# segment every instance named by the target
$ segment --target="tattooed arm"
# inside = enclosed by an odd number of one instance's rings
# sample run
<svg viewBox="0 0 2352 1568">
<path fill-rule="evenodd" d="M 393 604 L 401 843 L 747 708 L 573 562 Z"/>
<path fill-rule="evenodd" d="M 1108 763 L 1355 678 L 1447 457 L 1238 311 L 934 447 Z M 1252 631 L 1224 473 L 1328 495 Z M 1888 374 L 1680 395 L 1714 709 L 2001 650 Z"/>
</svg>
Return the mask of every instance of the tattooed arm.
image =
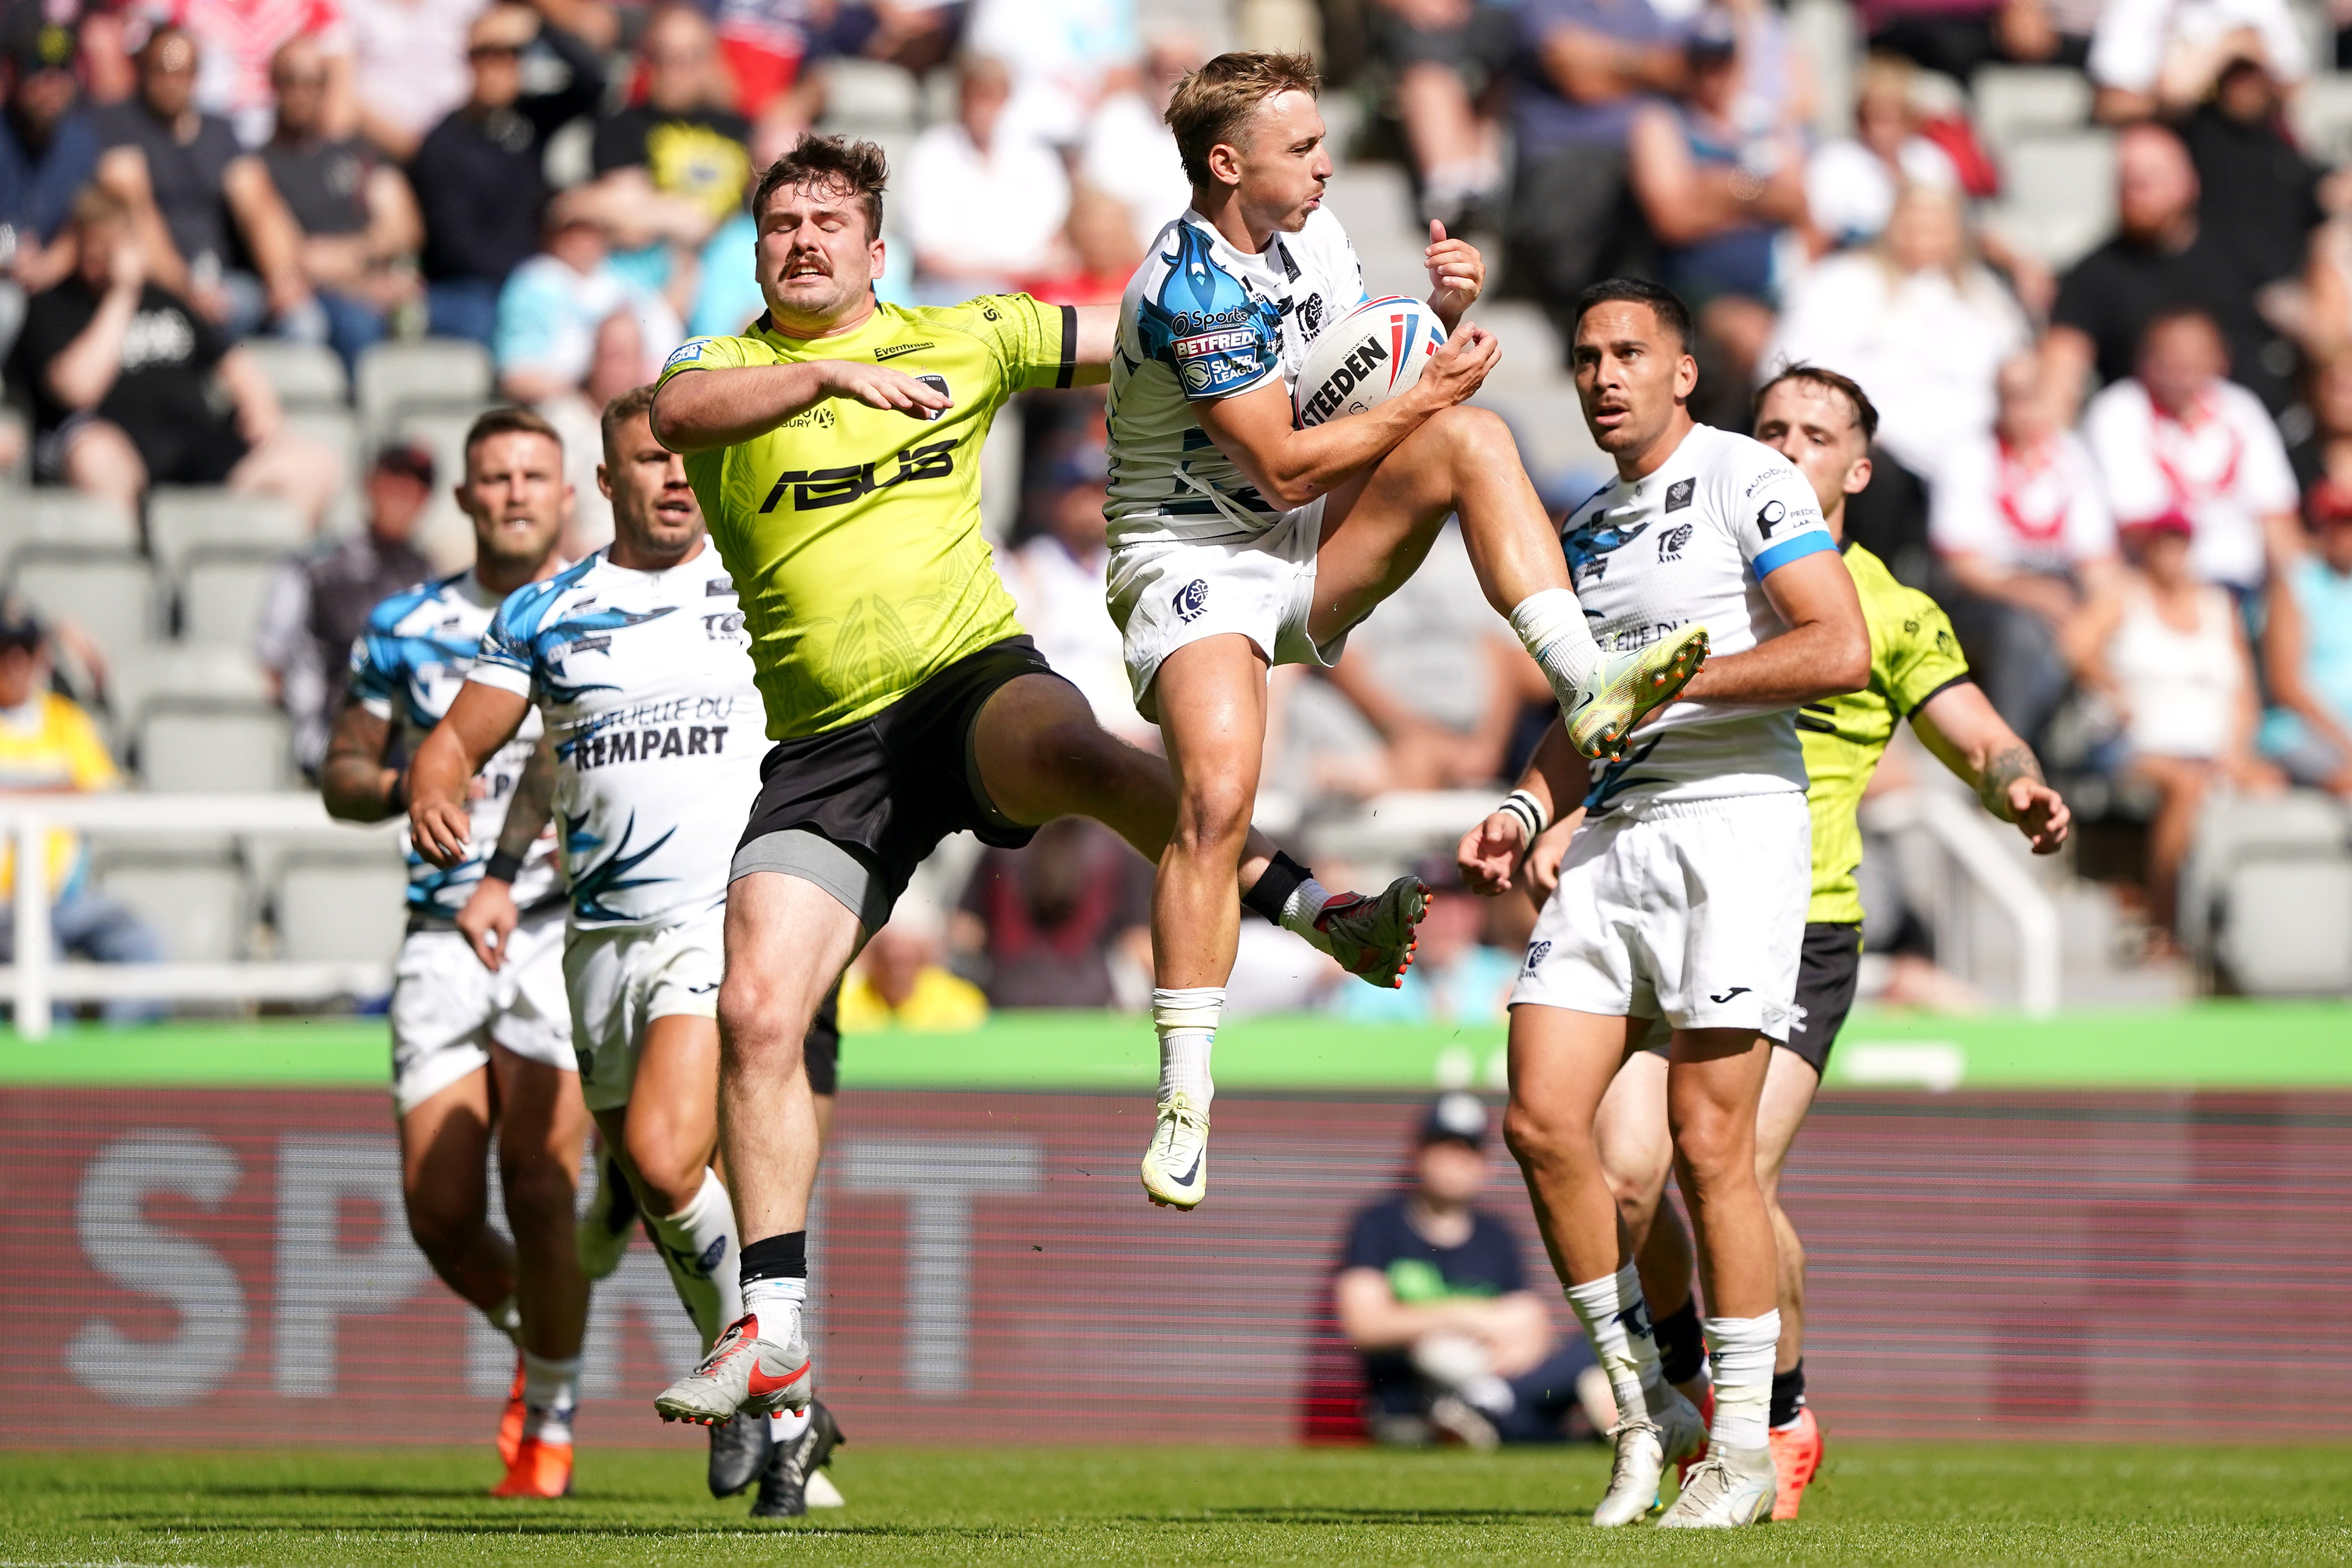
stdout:
<svg viewBox="0 0 2352 1568">
<path fill-rule="evenodd" d="M 1973 682 L 1962 681 L 1944 688 L 1912 714 L 1912 721 L 1923 742 L 1957 775 L 1972 785 L 1989 812 L 2019 826 L 2036 854 L 2053 854 L 2066 841 L 2072 816 L 2063 798 L 2048 784 L 2031 749 L 2009 728 Z"/>
</svg>

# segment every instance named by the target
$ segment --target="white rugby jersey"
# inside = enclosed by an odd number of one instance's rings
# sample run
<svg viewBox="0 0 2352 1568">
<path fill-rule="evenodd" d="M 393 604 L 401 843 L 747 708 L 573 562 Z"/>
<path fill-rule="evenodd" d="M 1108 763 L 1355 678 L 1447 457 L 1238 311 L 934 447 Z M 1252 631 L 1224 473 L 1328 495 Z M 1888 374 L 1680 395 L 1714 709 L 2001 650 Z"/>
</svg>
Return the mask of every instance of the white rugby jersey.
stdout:
<svg viewBox="0 0 2352 1568">
<path fill-rule="evenodd" d="M 468 679 L 530 699 L 546 716 L 559 764 L 556 805 L 575 928 L 675 923 L 723 904 L 732 855 L 760 787 L 766 725 L 735 586 L 708 542 L 695 555 L 661 573 L 614 566 L 601 550 L 554 578 L 520 589 L 500 605 Z"/>
<path fill-rule="evenodd" d="M 352 648 L 350 691 L 368 711 L 392 723 L 399 742 L 397 755 L 411 759 L 425 736 L 445 715 L 473 666 L 499 604 L 468 570 L 390 596 L 377 605 Z M 452 921 L 469 898 L 501 830 L 507 805 L 542 731 L 534 713 L 515 738 L 493 756 L 479 774 L 487 790 L 468 802 L 471 833 L 467 860 L 445 871 L 417 854 L 404 826 L 403 844 L 410 869 L 407 905 L 412 919 L 438 923 Z M 526 910 L 546 902 L 560 893 L 551 835 L 543 833 L 533 845 L 513 888 L 514 900 Z"/>
<path fill-rule="evenodd" d="M 1634 483 L 1617 480 L 1576 509 L 1562 530 L 1562 542 L 1576 591 L 1601 647 L 1612 651 L 1643 646 L 1694 622 L 1707 627 L 1712 658 L 1744 652 L 1788 629 L 1761 587 L 1763 578 L 1788 563 L 1834 547 L 1809 482 L 1780 454 L 1744 436 L 1697 425 L 1660 468 Z M 1805 789 L 1808 782 L 1791 707 L 1686 701 L 1670 705 L 1634 731 L 1623 761 L 1594 763 L 1586 807 L 1596 813 L 1633 799 L 1699 799 Z"/>
<path fill-rule="evenodd" d="M 1109 494 L 1106 508 L 1112 543 L 1248 538 L 1270 526 L 1280 514 L 1202 429 L 1192 406 L 1278 383 L 1287 392 L 1294 386 L 1308 346 L 1324 329 L 1365 300 L 1360 264 L 1339 220 L 1318 207 L 1297 234 L 1276 233 L 1260 254 L 1241 253 L 1195 211 L 1165 224 L 1125 290 L 1108 394 Z"/>
</svg>

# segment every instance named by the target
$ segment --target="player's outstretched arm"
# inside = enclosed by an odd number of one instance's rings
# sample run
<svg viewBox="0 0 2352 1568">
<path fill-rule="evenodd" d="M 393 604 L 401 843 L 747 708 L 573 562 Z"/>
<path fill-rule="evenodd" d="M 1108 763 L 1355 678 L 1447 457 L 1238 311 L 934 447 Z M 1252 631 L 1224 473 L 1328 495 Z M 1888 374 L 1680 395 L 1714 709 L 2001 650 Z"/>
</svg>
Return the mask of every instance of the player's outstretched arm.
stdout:
<svg viewBox="0 0 2352 1568">
<path fill-rule="evenodd" d="M 492 756 L 516 734 L 529 710 L 529 698 L 469 679 L 462 686 L 446 714 L 421 743 L 408 771 L 409 813 L 413 841 L 418 853 L 436 866 L 447 869 L 463 862 L 468 850 L 472 823 L 466 805 L 470 783 Z"/>
<path fill-rule="evenodd" d="M 1742 653 L 1711 657 L 1682 691 L 1684 700 L 1796 705 L 1861 689 L 1869 682 L 1871 652 L 1868 629 L 1851 575 L 1839 553 L 1826 548 L 1782 564 L 1763 577 L 1762 588 L 1790 630 Z"/>
<path fill-rule="evenodd" d="M 1276 381 L 1231 397 L 1193 405 L 1202 429 L 1265 497 L 1284 510 L 1305 505 L 1376 462 L 1434 415 L 1474 395 L 1500 358 L 1499 342 L 1475 323 L 1435 351 L 1413 387 L 1375 408 L 1306 428 L 1294 428 L 1290 394 Z"/>
<path fill-rule="evenodd" d="M 947 395 L 905 373 L 883 365 L 822 360 L 799 363 L 698 369 L 675 374 L 657 393 L 650 421 L 656 438 L 672 452 L 691 453 L 730 446 L 761 436 L 827 397 L 849 397 L 878 409 L 894 410 L 920 420 L 953 405 Z"/>
<path fill-rule="evenodd" d="M 1110 363 L 1117 351 L 1120 309 L 1117 305 L 1075 306 L 1076 326 L 1075 365 L 1070 385 L 1103 384 L 1108 381 Z"/>
<path fill-rule="evenodd" d="M 500 968 L 509 938 L 519 923 L 520 912 L 511 892 L 514 877 L 552 815 L 556 766 L 551 736 L 543 736 L 520 775 L 503 817 L 498 843 L 473 893 L 456 917 L 456 924 L 485 967 L 495 973 Z"/>
<path fill-rule="evenodd" d="M 2071 825 L 2071 811 L 2057 792 L 2048 784 L 2031 749 L 2004 721 L 1974 682 L 1958 681 L 1936 693 L 1913 714 L 1912 722 L 1924 743 L 1955 774 L 1972 786 L 1989 811 L 2021 828 L 2035 854 L 2054 854 L 2065 842 Z"/>
<path fill-rule="evenodd" d="M 1514 791 L 1514 801 L 1526 796 L 1524 805 L 1499 807 L 1465 835 L 1457 848 L 1457 866 L 1466 887 L 1475 893 L 1491 897 L 1511 889 L 1514 875 L 1535 840 L 1552 822 L 1580 807 L 1590 778 L 1590 763 L 1576 752 L 1560 720 L 1552 721 Z"/>
<path fill-rule="evenodd" d="M 404 809 L 406 804 L 401 771 L 383 764 L 390 740 L 390 722 L 354 700 L 346 702 L 331 731 L 320 774 L 322 801 L 331 816 L 341 820 L 364 823 L 379 822 Z"/>
</svg>

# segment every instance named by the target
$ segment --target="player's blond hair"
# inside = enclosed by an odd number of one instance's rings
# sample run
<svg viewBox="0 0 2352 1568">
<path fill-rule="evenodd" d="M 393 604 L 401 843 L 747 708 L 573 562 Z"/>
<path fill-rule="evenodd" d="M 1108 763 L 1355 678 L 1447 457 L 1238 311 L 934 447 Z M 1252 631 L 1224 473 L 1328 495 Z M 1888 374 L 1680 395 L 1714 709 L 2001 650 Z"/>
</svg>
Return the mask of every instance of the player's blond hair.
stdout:
<svg viewBox="0 0 2352 1568">
<path fill-rule="evenodd" d="M 1304 53 L 1234 51 L 1220 55 L 1182 78 L 1174 89 L 1163 118 L 1174 135 L 1186 176 L 1196 188 L 1211 184 L 1208 159 L 1216 144 L 1239 145 L 1250 116 L 1262 101 L 1287 90 L 1318 94 L 1320 76 L 1311 58 Z"/>
</svg>

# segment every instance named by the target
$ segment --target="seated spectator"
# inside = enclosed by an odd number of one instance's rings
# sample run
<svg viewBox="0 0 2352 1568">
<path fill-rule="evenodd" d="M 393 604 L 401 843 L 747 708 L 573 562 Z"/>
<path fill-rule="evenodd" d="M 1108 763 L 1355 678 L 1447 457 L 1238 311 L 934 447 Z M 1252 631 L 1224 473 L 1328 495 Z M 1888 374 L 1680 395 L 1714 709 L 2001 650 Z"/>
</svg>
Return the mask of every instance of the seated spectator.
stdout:
<svg viewBox="0 0 2352 1568">
<path fill-rule="evenodd" d="M 385 335 L 387 314 L 394 306 L 416 297 L 420 287 L 406 264 L 423 241 L 422 223 L 413 194 L 402 174 L 370 145 L 354 138 L 329 138 L 324 115 L 326 65 L 311 40 L 299 37 L 281 48 L 271 70 L 278 104 L 276 130 L 260 157 L 299 235 L 299 264 L 317 309 L 290 317 L 280 325 L 282 334 L 328 343 L 354 375 L 361 353 Z"/>
<path fill-rule="evenodd" d="M 1143 52 L 1138 30 L 1136 0 L 972 0 L 961 47 L 972 55 L 1003 62 L 1012 74 L 1003 132 L 1056 149 L 1075 148 L 1084 141 L 1087 122 L 1105 98 L 1137 86 Z"/>
<path fill-rule="evenodd" d="M 1364 9 L 1370 52 L 1393 76 L 1393 108 L 1404 132 L 1419 190 L 1422 217 L 1458 233 L 1487 216 L 1499 194 L 1502 167 L 1498 113 L 1517 60 L 1517 27 L 1513 7 L 1477 0 L 1374 0 Z"/>
<path fill-rule="evenodd" d="M 1808 219 L 1822 241 L 1832 249 L 1866 244 L 1882 234 L 1901 188 L 1914 184 L 1957 190 L 1962 182 L 1949 153 L 1922 132 L 1923 118 L 1911 92 L 1917 69 L 1904 58 L 1874 55 L 1863 67 L 1857 89 L 1854 135 L 1823 142 L 1810 155 L 1805 174 Z"/>
<path fill-rule="evenodd" d="M 1431 903 L 1420 928 L 1414 960 L 1397 989 L 1379 989 L 1357 984 L 1333 994 L 1331 1010 L 1349 1022 L 1366 1024 L 1498 1024 L 1507 1020 L 1507 1000 L 1521 966 L 1524 943 L 1506 952 L 1486 942 L 1486 921 L 1499 903 L 1469 894 L 1448 861 L 1439 875 L 1423 872 L 1431 889 Z"/>
<path fill-rule="evenodd" d="M 363 530 L 283 563 L 269 589 L 256 637 L 256 656 L 271 679 L 274 697 L 293 721 L 296 760 L 307 775 L 316 773 L 334 717 L 341 710 L 352 647 L 373 607 L 388 595 L 413 587 L 435 574 L 430 563 L 412 543 L 415 528 L 432 500 L 435 472 L 432 455 L 421 447 L 395 443 L 379 451 L 364 480 L 365 518 Z"/>
<path fill-rule="evenodd" d="M 612 264 L 605 232 L 591 216 L 590 193 L 575 191 L 558 195 L 547 207 L 545 249 L 515 268 L 500 292 L 492 347 L 501 396 L 534 405 L 583 393 L 596 363 L 600 329 L 615 316 L 634 320 L 638 331 L 634 355 L 621 354 L 619 391 L 651 380 L 663 359 L 684 339 L 684 329 L 664 298 L 637 286 Z"/>
<path fill-rule="evenodd" d="M 0 262 L 0 356 L 4 358 L 20 323 L 26 297 L 52 286 L 73 268 L 72 247 L 62 241 L 75 195 L 94 174 L 100 149 L 91 116 L 82 107 L 73 69 L 78 35 L 71 26 L 48 23 L 35 5 L 18 5 L 0 14 L 6 29 L 0 43 L 0 230 L 13 237 L 14 255 Z"/>
<path fill-rule="evenodd" d="M 12 597 L 0 603 L 0 793 L 11 795 L 83 793 L 120 789 L 122 781 L 92 720 L 76 702 L 50 689 L 49 633 L 27 604 Z M 89 887 L 87 850 L 78 832 L 54 828 L 48 835 L 41 873 L 51 894 L 50 916 L 54 944 L 61 952 L 104 963 L 155 963 L 166 959 L 161 940 L 132 910 Z M 0 848 L 0 962 L 16 962 L 15 880 L 19 874 L 13 833 Z M 117 1001 L 107 1004 L 103 1015 L 110 1023 L 139 1022 L 161 1016 L 162 1008 L 149 1002 Z"/>
<path fill-rule="evenodd" d="M 2210 100 L 2199 105 L 2179 129 L 2200 183 L 2199 222 L 2236 252 L 2242 275 L 2263 284 L 2297 275 L 2307 263 L 2312 232 L 2326 218 L 2317 197 L 2322 171 L 2307 159 L 2286 131 L 2285 101 L 2281 84 L 2259 62 L 2240 59 L 2225 68 Z"/>
<path fill-rule="evenodd" d="M 131 211 L 102 186 L 91 186 L 76 200 L 73 229 L 78 271 L 33 300 L 12 358 L 11 382 L 28 392 L 35 416 L 37 476 L 136 507 L 150 484 L 215 485 L 281 497 L 315 525 L 341 480 L 340 461 L 331 450 L 285 428 L 276 396 L 259 366 L 183 299 L 148 280 Z M 215 411 L 215 388 L 226 395 L 227 413 Z"/>
<path fill-rule="evenodd" d="M 1152 967 L 1150 925 L 1154 868 L 1113 832 L 1090 819 L 1072 816 L 1047 823 L 1021 850 L 991 847 L 980 858 L 959 906 L 967 950 L 979 961 L 990 1007 L 1136 1008 L 1148 1002 Z"/>
<path fill-rule="evenodd" d="M 1702 398 L 1717 424 L 1732 426 L 1744 415 L 1780 292 L 1777 253 L 1787 228 L 1806 222 L 1802 147 L 1792 136 L 1749 136 L 1732 120 L 1742 76 L 1731 19 L 1727 14 L 1708 13 L 1686 40 L 1686 76 L 1675 100 L 1643 105 L 1632 124 L 1628 166 L 1630 184 L 1659 246 L 1660 277 L 1693 306 L 1701 337 Z"/>
<path fill-rule="evenodd" d="M 2091 605 L 2115 592 L 2117 569 L 2115 531 L 2094 458 L 2079 438 L 2058 420 L 2056 403 L 2042 383 L 2040 356 L 2028 351 L 2012 356 L 1999 372 L 1995 429 L 1954 446 L 1931 496 L 1929 534 L 1939 569 L 1936 596 L 1948 611 L 1986 697 L 2013 730 L 2032 742 L 2042 733 L 2071 686 L 2070 668 Z"/>
<path fill-rule="evenodd" d="M 1517 1239 L 1503 1220 L 1476 1203 L 1489 1175 L 1489 1114 L 1477 1096 L 1459 1091 L 1442 1095 L 1430 1107 L 1415 1137 L 1412 1188 L 1364 1208 L 1353 1219 L 1332 1290 L 1340 1330 L 1363 1360 L 1368 1424 L 1379 1443 L 1420 1447 L 1442 1432 L 1472 1447 L 1564 1441 L 1594 1360 L 1583 1339 L 1560 1340 L 1543 1296 L 1529 1287 Z M 1585 1417 L 1593 1431 L 1615 1424 L 1604 1379 L 1592 1392 L 1609 1418 Z"/>
<path fill-rule="evenodd" d="M 1980 66 L 1993 62 L 2081 66 L 2089 52 L 2091 33 L 2105 0 L 1866 0 L 1859 8 L 1871 50 L 1907 58 L 1927 69 L 1967 83 Z"/>
<path fill-rule="evenodd" d="M 235 342 L 273 317 L 285 317 L 311 306 L 310 292 L 299 268 L 298 233 L 260 159 L 242 151 L 227 121 L 199 111 L 193 103 L 199 56 L 190 35 L 174 26 L 157 29 L 139 54 L 139 95 L 100 112 L 98 125 L 103 145 L 96 180 L 135 213 L 149 273 L 160 286 L 186 300 Z"/>
<path fill-rule="evenodd" d="M 2309 59 L 2298 26 L 2285 0 L 2105 0 L 2088 54 L 2087 68 L 2096 90 L 2094 113 L 2102 121 L 2119 123 L 2184 112 L 2206 100 L 2231 63 L 2246 59 L 2261 66 L 2283 81 L 2299 84 L 2309 72 Z"/>
<path fill-rule="evenodd" d="M 640 284 L 660 290 L 679 284 L 673 304 L 691 304 L 692 268 L 682 264 L 743 205 L 742 195 L 756 176 L 747 146 L 752 127 L 745 116 L 712 101 L 723 80 L 715 35 L 702 13 L 686 5 L 666 4 L 652 12 L 638 49 L 646 92 L 644 102 L 600 118 L 592 145 L 597 214 L 614 238 L 616 265 Z"/>
<path fill-rule="evenodd" d="M 1644 239 L 1628 185 L 1627 146 L 1633 117 L 1644 93 L 1672 91 L 1682 81 L 1685 58 L 1675 28 L 1645 0 L 1524 0 L 1519 6 L 1519 76 L 1514 100 L 1516 174 L 1506 226 L 1510 275 L 1542 304 L 1568 342 L 1575 299 L 1585 287 L 1603 278 L 1641 268 Z"/>
<path fill-rule="evenodd" d="M 1872 486 L 1851 507 L 1849 530 L 1904 580 L 1916 584 L 1925 568 L 1926 512 L 1920 488 L 1934 485 L 1946 454 L 1991 430 L 1994 410 L 1993 384 L 1998 365 L 2029 341 L 2026 319 L 2013 297 L 1975 254 L 1957 191 L 1922 185 L 1903 191 L 1885 232 L 1871 249 L 1825 258 L 1791 289 L 1767 363 L 1800 361 L 1835 368 L 1865 385 L 1882 414 Z"/>
<path fill-rule="evenodd" d="M 2252 751 L 2259 711 L 2243 622 L 2226 591 L 2199 578 L 2191 565 L 2193 526 L 2176 512 L 2126 526 L 2123 535 L 2134 565 L 2090 632 L 2080 679 L 2113 705 L 2121 722 L 2125 773 L 2155 785 L 2160 801 L 2147 848 L 2151 923 L 2162 931 L 2178 931 L 2178 880 L 2207 794 L 2222 785 L 2262 794 L 2278 788 L 2281 778 Z"/>
<path fill-rule="evenodd" d="M 173 21 L 185 28 L 195 44 L 200 62 L 194 100 L 200 111 L 227 120 L 242 146 L 257 150 L 272 137 L 277 103 L 271 78 L 276 57 L 286 45 L 299 39 L 309 42 L 322 77 L 318 114 L 325 135 L 340 141 L 357 130 L 352 42 L 338 0 L 295 0 L 290 4 L 263 5 L 248 0 L 172 0 Z"/>
<path fill-rule="evenodd" d="M 1085 694 L 1100 725 L 1131 743 L 1157 748 L 1157 730 L 1138 715 L 1120 651 L 1120 637 L 1106 608 L 1106 460 L 1100 445 L 1088 441 L 1051 462 L 1041 486 L 1044 531 L 1003 556 L 1003 575 L 1014 599 L 1022 623 L 1054 668 Z"/>
<path fill-rule="evenodd" d="M 1144 247 L 1136 241 L 1131 218 L 1123 203 L 1082 184 L 1073 190 L 1067 221 L 1055 250 L 1063 270 L 1027 281 L 1026 292 L 1048 303 L 1076 306 L 1119 304 L 1127 283 L 1144 257 Z"/>
<path fill-rule="evenodd" d="M 840 985 L 839 1021 L 843 1033 L 852 1035 L 898 1029 L 919 1032 L 958 1031 L 977 1028 L 988 1020 L 988 1001 L 979 987 L 951 973 L 942 963 L 942 948 L 936 912 L 902 900 L 891 921 L 873 935 Z"/>
<path fill-rule="evenodd" d="M 2250 595 L 2299 552 L 2299 491 L 2276 426 L 2252 392 L 2227 380 L 2228 350 L 2210 317 L 2191 306 L 2158 311 L 2147 328 L 2137 376 L 2112 384 L 2092 400 L 2083 417 L 2084 435 L 2100 470 L 2111 510 L 2125 528 L 2168 515 L 2184 519 L 2194 531 L 2191 567 L 2200 579 Z"/>
<path fill-rule="evenodd" d="M 1046 144 L 1003 123 L 1012 79 L 1003 62 L 973 55 L 958 66 L 958 116 L 924 132 L 908 153 L 901 210 L 915 255 L 917 293 L 926 303 L 943 304 L 1016 288 L 1024 279 L 1053 271 L 1071 195 L 1061 161 Z"/>
<path fill-rule="evenodd" d="M 2200 184 L 2184 146 L 2173 132 L 2157 124 L 2126 126 L 2117 136 L 2116 235 L 2075 264 L 2061 279 L 2044 344 L 2057 387 L 2080 399 L 2094 389 L 2085 377 L 2094 371 L 2101 383 L 2120 382 L 2132 374 L 2148 323 L 2160 310 L 2185 303 L 2200 307 L 2221 328 L 2236 378 L 2276 412 L 2294 400 L 2292 346 L 2262 317 L 2256 302 L 2263 279 L 2253 277 L 2229 237 L 2204 226 L 2199 216 Z M 2284 355 L 2285 372 L 2271 368 Z"/>
<path fill-rule="evenodd" d="M 2352 798 L 2352 511 L 2340 489 L 2330 488 L 2315 495 L 2311 510 L 2316 548 L 2298 558 L 2282 575 L 2267 600 L 2263 636 L 2263 662 L 2273 703 L 2260 733 L 2261 750 L 2295 782 Z"/>
<path fill-rule="evenodd" d="M 1150 245 L 1163 225 L 1189 208 L 1192 192 L 1172 135 L 1162 118 L 1171 94 L 1184 74 L 1203 63 L 1208 56 L 1192 34 L 1171 31 L 1155 39 L 1148 54 L 1148 81 L 1137 91 L 1117 93 L 1106 100 L 1090 122 L 1079 166 L 1082 183 L 1123 205 L 1139 248 Z"/>
<path fill-rule="evenodd" d="M 470 87 L 467 57 L 469 26 L 482 10 L 481 0 L 340 0 L 352 44 L 354 111 L 359 134 L 394 161 L 404 163 L 415 156 L 426 133 L 467 100 Z"/>
<path fill-rule="evenodd" d="M 546 139 L 567 121 L 593 109 L 604 88 L 601 67 L 587 47 L 557 27 L 542 27 L 538 15 L 521 5 L 499 3 L 477 16 L 468 33 L 471 96 L 425 136 L 409 168 L 426 235 L 421 259 L 432 332 L 492 343 L 501 289 L 511 273 L 537 251 L 549 191 L 542 170 Z M 544 53 L 551 71 L 569 78 L 554 91 L 524 93 L 526 53 Z"/>
</svg>

